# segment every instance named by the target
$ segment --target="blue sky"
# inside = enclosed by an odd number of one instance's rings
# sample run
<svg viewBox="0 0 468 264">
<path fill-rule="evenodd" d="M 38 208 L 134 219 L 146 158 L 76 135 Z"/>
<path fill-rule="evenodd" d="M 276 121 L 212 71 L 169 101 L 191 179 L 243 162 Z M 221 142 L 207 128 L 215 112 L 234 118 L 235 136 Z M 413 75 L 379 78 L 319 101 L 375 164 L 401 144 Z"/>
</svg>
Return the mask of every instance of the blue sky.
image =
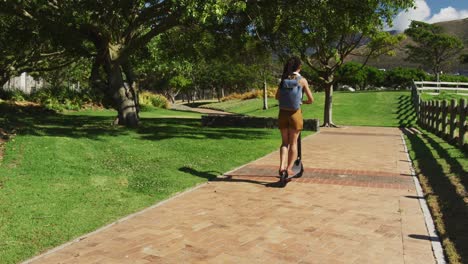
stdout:
<svg viewBox="0 0 468 264">
<path fill-rule="evenodd" d="M 458 10 L 464 9 L 468 9 L 468 0 L 427 0 L 426 2 L 433 11 L 433 12 L 437 12 L 441 9 L 450 6 L 454 7 L 456 9 L 460 9 Z"/>
<path fill-rule="evenodd" d="M 392 29 L 400 31 L 404 30 L 408 27 L 412 20 L 425 21 L 423 22 L 432 23 L 453 20 L 468 18 L 468 0 L 415 0 L 416 8 L 408 10 L 409 11 L 402 12 L 395 17 Z"/>
</svg>

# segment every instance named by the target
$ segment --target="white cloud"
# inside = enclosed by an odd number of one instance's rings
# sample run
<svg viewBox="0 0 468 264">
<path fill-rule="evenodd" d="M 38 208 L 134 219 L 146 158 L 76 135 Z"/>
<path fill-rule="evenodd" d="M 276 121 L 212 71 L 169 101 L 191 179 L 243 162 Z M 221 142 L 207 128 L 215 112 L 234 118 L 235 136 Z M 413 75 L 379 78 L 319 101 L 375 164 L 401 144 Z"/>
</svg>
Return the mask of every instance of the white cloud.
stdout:
<svg viewBox="0 0 468 264">
<path fill-rule="evenodd" d="M 410 24 L 412 20 L 424 21 L 428 18 L 429 18 L 431 14 L 431 10 L 430 8 L 424 0 L 416 0 L 415 3 L 415 8 L 400 12 L 394 19 L 393 21 L 393 25 L 392 30 L 402 31 L 406 29 Z"/>
<path fill-rule="evenodd" d="M 468 17 L 468 10 L 457 10 L 450 6 L 442 9 L 437 13 L 433 15 L 430 8 L 425 0 L 415 0 L 415 8 L 400 12 L 394 19 L 393 26 L 391 30 L 403 31 L 408 28 L 412 20 L 423 21 L 429 23 L 433 23 L 452 20 L 462 19 Z"/>
<path fill-rule="evenodd" d="M 434 15 L 428 20 L 425 22 L 432 23 L 453 20 L 462 19 L 468 17 L 468 10 L 457 10 L 450 6 L 449 7 L 441 9 L 440 12 Z"/>
</svg>

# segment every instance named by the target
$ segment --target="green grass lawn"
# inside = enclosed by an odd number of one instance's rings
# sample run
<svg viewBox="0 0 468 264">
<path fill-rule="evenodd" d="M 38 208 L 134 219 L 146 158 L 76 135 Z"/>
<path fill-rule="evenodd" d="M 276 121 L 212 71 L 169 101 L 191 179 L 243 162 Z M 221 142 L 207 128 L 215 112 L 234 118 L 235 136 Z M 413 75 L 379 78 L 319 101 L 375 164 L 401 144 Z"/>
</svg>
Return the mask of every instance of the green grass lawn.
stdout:
<svg viewBox="0 0 468 264">
<path fill-rule="evenodd" d="M 200 114 L 157 109 L 152 109 L 143 113 L 141 126 L 136 129 L 110 127 L 116 112 L 105 110 L 55 114 L 31 107 L 13 107 L 0 102 L 0 127 L 10 131 L 17 129 L 17 135 L 6 144 L 0 167 L 0 263 L 16 263 L 95 229 L 195 185 L 206 181 L 222 173 L 260 157 L 276 149 L 279 144 L 278 130 L 235 128 L 207 128 L 200 125 Z"/>
<path fill-rule="evenodd" d="M 394 91 L 389 92 L 335 92 L 333 98 L 333 120 L 338 125 L 374 126 L 397 127 L 412 124 L 415 116 L 411 109 L 410 92 L 406 91 Z M 276 117 L 278 113 L 278 105 L 277 101 L 273 99 L 269 99 L 269 110 L 262 110 L 263 106 L 261 98 L 242 101 L 238 100 L 203 105 L 202 107 L 217 109 L 234 113 L 270 117 Z M 314 93 L 315 103 L 311 105 L 303 105 L 304 118 L 317 118 L 323 121 L 324 97 L 324 93 Z"/>
<path fill-rule="evenodd" d="M 450 102 L 451 99 L 455 99 L 458 103 L 459 99 L 464 99 L 468 100 L 468 96 L 459 94 L 442 91 L 441 93 L 437 94 L 425 93 L 421 93 L 421 99 L 427 101 L 434 100 L 439 101 L 446 100 Z"/>
</svg>

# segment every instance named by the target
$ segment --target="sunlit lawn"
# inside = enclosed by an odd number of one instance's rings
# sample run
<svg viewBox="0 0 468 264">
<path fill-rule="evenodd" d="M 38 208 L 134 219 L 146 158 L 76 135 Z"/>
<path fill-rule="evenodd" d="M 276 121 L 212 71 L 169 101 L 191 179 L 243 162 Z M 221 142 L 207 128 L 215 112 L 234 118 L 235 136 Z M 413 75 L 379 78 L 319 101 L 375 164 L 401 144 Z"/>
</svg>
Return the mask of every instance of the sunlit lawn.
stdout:
<svg viewBox="0 0 468 264">
<path fill-rule="evenodd" d="M 406 91 L 398 91 L 376 92 L 373 91 L 369 92 L 335 92 L 333 98 L 333 119 L 336 124 L 341 125 L 370 126 L 378 126 L 395 127 L 406 125 L 406 120 L 413 119 L 414 116 L 405 116 L 411 114 L 410 96 L 410 92 Z M 263 110 L 263 104 L 261 99 L 251 99 L 253 100 L 235 101 L 230 101 L 203 105 L 202 107 L 217 109 L 240 114 L 271 117 L 276 117 L 278 113 L 278 106 L 277 101 L 273 99 L 269 99 L 269 110 Z M 323 121 L 324 101 L 324 93 L 314 93 L 315 103 L 311 105 L 303 105 L 304 118 L 317 118 Z"/>
</svg>

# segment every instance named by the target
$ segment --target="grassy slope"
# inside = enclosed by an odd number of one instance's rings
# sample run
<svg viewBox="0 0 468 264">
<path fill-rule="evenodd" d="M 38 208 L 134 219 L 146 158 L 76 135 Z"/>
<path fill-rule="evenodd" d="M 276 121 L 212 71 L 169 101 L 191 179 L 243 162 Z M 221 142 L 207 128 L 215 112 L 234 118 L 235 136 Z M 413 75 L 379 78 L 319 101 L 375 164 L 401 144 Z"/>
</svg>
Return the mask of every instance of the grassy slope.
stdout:
<svg viewBox="0 0 468 264">
<path fill-rule="evenodd" d="M 333 116 L 335 124 L 344 125 L 371 126 L 399 126 L 403 125 L 402 118 L 407 111 L 400 110 L 399 107 L 404 104 L 408 110 L 409 97 L 410 93 L 405 91 L 398 91 L 396 92 L 362 92 L 350 93 L 338 92 L 334 93 L 333 104 Z M 254 99 L 243 101 L 230 101 L 204 105 L 204 107 L 224 110 L 230 112 L 242 114 L 271 117 L 276 117 L 278 112 L 277 101 L 273 99 L 269 100 L 270 109 L 266 110 L 262 110 L 262 99 Z M 324 102 L 324 93 L 314 93 L 315 103 L 311 105 L 303 105 L 304 118 L 317 118 L 322 120 L 323 116 Z"/>
<path fill-rule="evenodd" d="M 46 249 L 60 244 L 154 203 L 169 196 L 268 153 L 277 148 L 279 138 L 276 130 L 223 128 L 208 128 L 200 126 L 199 114 L 159 110 L 144 113 L 141 127 L 135 130 L 109 127 L 115 113 L 110 111 L 99 111 L 77 112 L 64 115 L 42 113 L 37 109 L 12 109 L 0 103 L 0 127 L 10 129 L 19 124 L 18 135 L 6 145 L 5 156 L 0 165 L 0 263 L 14 263 L 32 256 Z M 178 116 L 182 118 L 165 118 L 165 116 Z"/>
</svg>

